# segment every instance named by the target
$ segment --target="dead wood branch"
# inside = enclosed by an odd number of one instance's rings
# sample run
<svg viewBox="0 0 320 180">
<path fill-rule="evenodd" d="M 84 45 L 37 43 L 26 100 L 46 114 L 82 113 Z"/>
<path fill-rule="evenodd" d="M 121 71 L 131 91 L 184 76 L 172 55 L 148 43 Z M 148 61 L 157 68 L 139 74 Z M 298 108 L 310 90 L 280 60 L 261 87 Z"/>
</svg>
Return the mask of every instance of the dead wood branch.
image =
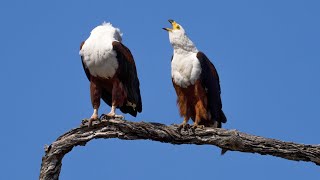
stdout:
<svg viewBox="0 0 320 180">
<path fill-rule="evenodd" d="M 307 145 L 290 142 L 284 142 L 279 140 L 266 138 L 258 136 L 251 135 L 234 130 L 216 129 L 211 128 L 197 129 L 194 131 L 191 130 L 179 132 L 176 125 L 167 126 L 159 123 L 133 122 L 122 120 L 113 120 L 115 119 L 96 124 L 92 127 L 83 126 L 69 131 L 61 136 L 54 142 L 45 148 L 45 155 L 42 159 L 40 178 L 42 180 L 58 180 L 64 155 L 71 151 L 73 147 L 80 145 L 83 146 L 91 140 L 101 138 L 117 138 L 125 140 L 136 140 L 141 139 L 157 141 L 165 143 L 180 144 L 214 145 L 227 150 L 244 152 L 257 153 L 264 155 L 271 155 L 291 160 L 312 162 L 320 166 L 320 145 Z"/>
</svg>

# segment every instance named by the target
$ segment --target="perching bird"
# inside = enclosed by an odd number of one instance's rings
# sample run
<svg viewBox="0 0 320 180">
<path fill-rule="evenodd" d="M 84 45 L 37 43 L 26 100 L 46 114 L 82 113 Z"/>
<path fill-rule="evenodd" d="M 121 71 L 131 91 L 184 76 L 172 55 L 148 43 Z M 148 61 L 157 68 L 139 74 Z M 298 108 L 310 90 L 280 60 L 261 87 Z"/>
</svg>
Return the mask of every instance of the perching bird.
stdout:
<svg viewBox="0 0 320 180">
<path fill-rule="evenodd" d="M 111 107 L 111 111 L 106 116 L 117 118 L 122 118 L 124 117 L 115 113 L 117 107 L 124 113 L 128 113 L 135 117 L 137 113 L 142 111 L 142 105 L 139 84 L 135 63 L 132 55 L 129 49 L 121 43 L 122 39 L 122 35 L 119 29 L 114 27 L 109 23 L 103 23 L 92 30 L 88 39 L 81 44 L 80 49 L 80 53 L 84 70 L 90 82 L 90 93 L 92 105 L 94 110 L 89 122 L 89 126 L 93 120 L 98 120 L 98 111 L 100 104 L 100 97 Z"/>
<path fill-rule="evenodd" d="M 222 105 L 220 96 L 221 92 L 219 78 L 218 74 L 214 66 L 203 52 L 198 51 L 193 42 L 189 39 L 181 25 L 172 20 L 168 20 L 172 25 L 172 29 L 168 28 L 162 28 L 167 31 L 168 30 L 170 43 L 172 44 L 174 51 L 171 62 L 171 72 L 172 80 L 177 96 L 177 102 L 181 116 L 184 118 L 183 122 L 179 127 L 179 129 L 183 128 L 187 128 L 190 117 L 194 122 L 193 128 L 198 128 L 196 126 L 221 128 L 221 123 L 225 123 L 227 120 L 222 110 Z"/>
</svg>

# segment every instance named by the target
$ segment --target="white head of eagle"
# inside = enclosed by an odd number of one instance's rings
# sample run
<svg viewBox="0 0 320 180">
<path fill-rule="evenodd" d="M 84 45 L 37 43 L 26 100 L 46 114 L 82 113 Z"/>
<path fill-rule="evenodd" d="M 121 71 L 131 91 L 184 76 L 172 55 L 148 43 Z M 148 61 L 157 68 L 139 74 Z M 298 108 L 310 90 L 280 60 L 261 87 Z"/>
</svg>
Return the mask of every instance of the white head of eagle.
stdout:
<svg viewBox="0 0 320 180">
<path fill-rule="evenodd" d="M 169 32 L 169 40 L 173 47 L 175 51 L 184 51 L 188 52 L 197 53 L 198 51 L 194 44 L 188 37 L 183 27 L 179 24 L 172 20 L 169 20 L 169 21 L 172 25 L 172 29 L 168 28 L 162 28 Z"/>
</svg>

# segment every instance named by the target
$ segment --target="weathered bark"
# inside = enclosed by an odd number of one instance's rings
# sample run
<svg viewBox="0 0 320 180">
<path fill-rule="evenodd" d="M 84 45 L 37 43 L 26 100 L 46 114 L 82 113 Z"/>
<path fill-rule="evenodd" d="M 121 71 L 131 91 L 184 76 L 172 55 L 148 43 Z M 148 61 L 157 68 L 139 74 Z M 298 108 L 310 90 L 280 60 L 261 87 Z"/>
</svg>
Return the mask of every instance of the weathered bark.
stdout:
<svg viewBox="0 0 320 180">
<path fill-rule="evenodd" d="M 159 123 L 133 122 L 122 120 L 111 120 L 107 121 L 103 121 L 91 127 L 83 126 L 69 131 L 61 136 L 54 142 L 50 146 L 46 146 L 45 151 L 45 155 L 42 159 L 40 178 L 42 180 L 58 180 L 62 164 L 62 160 L 65 154 L 71 151 L 73 147 L 79 145 L 83 146 L 89 141 L 93 139 L 104 138 L 116 138 L 128 140 L 146 139 L 165 143 L 180 144 L 214 145 L 227 150 L 244 152 L 257 153 L 264 155 L 271 155 L 291 160 L 312 162 L 320 166 L 320 145 L 307 145 L 288 142 L 251 135 L 234 130 L 217 129 L 209 128 L 197 129 L 194 131 L 190 130 L 178 132 L 176 125 L 167 126 Z"/>
</svg>

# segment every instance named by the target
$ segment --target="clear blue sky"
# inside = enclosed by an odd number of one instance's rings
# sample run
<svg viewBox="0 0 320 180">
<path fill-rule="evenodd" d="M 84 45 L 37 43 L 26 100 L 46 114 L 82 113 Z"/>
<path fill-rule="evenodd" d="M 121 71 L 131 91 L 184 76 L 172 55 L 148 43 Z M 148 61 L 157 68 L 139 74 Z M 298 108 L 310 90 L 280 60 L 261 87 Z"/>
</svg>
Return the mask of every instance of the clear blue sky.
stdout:
<svg viewBox="0 0 320 180">
<path fill-rule="evenodd" d="M 134 121 L 152 121 L 166 124 L 181 123 L 176 104 L 176 98 L 170 77 L 170 61 L 172 50 L 167 33 L 161 27 L 169 27 L 168 19 L 174 19 L 185 28 L 189 36 L 201 51 L 205 52 L 215 65 L 220 75 L 222 91 L 223 108 L 228 118 L 228 122 L 224 127 L 228 129 L 235 129 L 252 134 L 289 141 L 310 144 L 319 144 L 320 110 L 320 5 L 319 1 L 269 0 L 261 1 L 251 0 L 203 1 L 175 2 L 171 0 L 153 1 L 74 1 L 19 1 L 12 0 L 0 3 L 1 43 L 0 42 L 2 68 L 0 72 L 1 84 L 1 127 L 0 179 L 38 179 L 44 145 L 52 142 L 61 134 L 80 125 L 81 119 L 91 116 L 92 110 L 89 95 L 89 83 L 82 68 L 79 53 L 79 44 L 88 37 L 91 29 L 105 21 L 109 21 L 124 32 L 123 41 L 131 50 L 136 61 L 140 81 L 143 104 L 143 113 L 136 118 L 127 115 L 126 119 Z M 320 179 L 320 167 L 310 163 L 290 161 L 270 156 L 232 152 L 220 157 L 220 149 L 213 146 L 174 145 L 148 141 L 127 141 L 112 139 L 91 141 L 84 147 L 77 147 L 64 157 L 60 179 L 67 179 L 180 179 L 188 180 L 195 179 Z M 110 108 L 106 105 L 102 105 L 100 112 L 109 112 Z"/>
</svg>

